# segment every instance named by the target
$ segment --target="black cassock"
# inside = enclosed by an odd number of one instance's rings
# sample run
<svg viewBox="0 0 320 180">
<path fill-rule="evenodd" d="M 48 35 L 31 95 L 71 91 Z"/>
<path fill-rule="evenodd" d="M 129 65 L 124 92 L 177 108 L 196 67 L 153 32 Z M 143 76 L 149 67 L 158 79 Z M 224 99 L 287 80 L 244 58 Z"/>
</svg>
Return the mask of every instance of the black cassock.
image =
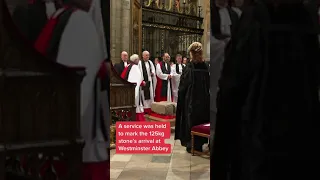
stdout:
<svg viewBox="0 0 320 180">
<path fill-rule="evenodd" d="M 18 30 L 32 43 L 34 43 L 38 37 L 41 32 L 43 28 L 46 24 L 48 20 L 47 14 L 46 13 L 46 9 L 45 2 L 41 0 L 36 0 L 32 3 L 28 3 L 28 5 L 26 6 L 18 6 L 14 9 L 12 18 L 19 29 Z M 56 10 L 57 9 L 61 8 L 61 5 L 57 3 L 59 1 L 54 1 L 55 5 Z"/>
<path fill-rule="evenodd" d="M 196 64 L 191 62 L 186 65 L 186 66 L 183 70 L 180 80 L 179 88 L 178 93 L 178 97 L 176 117 L 175 134 L 175 139 L 180 139 L 182 145 L 190 148 L 191 135 L 190 135 L 192 127 L 201 124 L 210 122 L 210 94 L 209 96 L 210 80 L 209 73 L 207 64 L 204 62 Z M 197 150 L 201 150 L 204 143 L 208 140 L 204 138 L 199 138 L 195 140 L 195 147 Z"/>
<path fill-rule="evenodd" d="M 226 51 L 221 77 L 219 81 L 219 90 L 217 100 L 217 118 L 214 142 L 211 154 L 211 179 L 220 180 L 263 180 L 306 179 L 320 179 L 319 169 L 320 109 L 318 90 L 319 90 L 319 72 L 320 52 L 315 23 L 312 19 L 311 15 L 302 4 L 295 4 L 279 5 L 277 9 L 261 2 L 257 2 L 252 6 L 245 8 L 238 26 Z"/>
</svg>

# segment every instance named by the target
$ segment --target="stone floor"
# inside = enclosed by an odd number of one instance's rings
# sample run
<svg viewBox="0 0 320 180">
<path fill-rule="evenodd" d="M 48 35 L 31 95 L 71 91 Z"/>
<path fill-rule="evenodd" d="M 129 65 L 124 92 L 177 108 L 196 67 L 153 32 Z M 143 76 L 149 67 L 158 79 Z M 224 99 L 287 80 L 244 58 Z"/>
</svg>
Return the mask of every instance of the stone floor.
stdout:
<svg viewBox="0 0 320 180">
<path fill-rule="evenodd" d="M 172 153 L 167 155 L 159 155 L 155 154 L 145 155 L 127 155 L 115 154 L 115 150 L 111 150 L 111 171 L 110 169 L 111 176 L 111 180 L 210 180 L 209 174 L 210 166 L 209 157 L 203 156 L 193 156 L 185 151 L 185 147 L 181 147 L 180 141 L 175 141 L 171 135 L 171 139 L 166 141 L 172 145 Z"/>
</svg>

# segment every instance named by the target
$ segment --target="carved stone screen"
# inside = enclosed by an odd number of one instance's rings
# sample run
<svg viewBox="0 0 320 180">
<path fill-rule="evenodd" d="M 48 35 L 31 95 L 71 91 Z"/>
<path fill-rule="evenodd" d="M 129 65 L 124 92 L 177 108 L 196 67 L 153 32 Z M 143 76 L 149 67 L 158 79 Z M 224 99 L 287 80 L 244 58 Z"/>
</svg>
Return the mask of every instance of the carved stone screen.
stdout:
<svg viewBox="0 0 320 180">
<path fill-rule="evenodd" d="M 140 2 L 137 0 L 133 0 L 132 3 L 132 31 L 131 42 L 132 40 L 131 46 L 131 50 L 132 54 L 137 54 L 141 55 L 142 50 L 141 43 L 142 27 L 141 29 L 142 15 L 141 5 Z"/>
<path fill-rule="evenodd" d="M 179 53 L 183 55 L 183 56 L 187 56 L 187 49 L 189 45 L 193 42 L 197 41 L 201 42 L 203 34 L 203 30 L 202 26 L 203 22 L 203 18 L 201 16 L 201 6 L 196 1 L 162 0 L 154 1 L 156 0 L 144 0 L 142 6 L 142 50 L 148 50 L 152 58 L 161 56 L 164 52 L 168 52 L 170 54 L 175 54 Z"/>
</svg>

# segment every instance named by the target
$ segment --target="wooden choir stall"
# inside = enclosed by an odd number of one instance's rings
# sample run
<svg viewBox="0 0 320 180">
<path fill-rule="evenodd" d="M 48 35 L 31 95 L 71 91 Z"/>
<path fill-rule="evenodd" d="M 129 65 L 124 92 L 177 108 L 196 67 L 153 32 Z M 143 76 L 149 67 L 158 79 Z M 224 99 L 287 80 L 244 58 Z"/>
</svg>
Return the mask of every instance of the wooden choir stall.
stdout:
<svg viewBox="0 0 320 180">
<path fill-rule="evenodd" d="M 71 69 L 55 63 L 46 59 L 25 41 L 23 41 L 21 36 L 12 20 L 4 0 L 0 0 L 0 7 L 1 11 L 0 16 L 1 25 L 0 30 L 0 140 L 0 180 L 21 179 L 55 179 L 52 175 L 52 168 L 42 169 L 43 165 L 47 163 L 49 167 L 51 166 L 53 160 L 60 162 L 65 165 L 67 170 L 62 179 L 65 180 L 80 180 L 81 176 L 82 154 L 82 150 L 84 143 L 80 136 L 80 84 L 84 75 L 84 69 Z"/>
<path fill-rule="evenodd" d="M 120 77 L 120 76 L 115 70 L 112 64 L 112 62 L 108 63 L 108 64 L 110 68 L 110 107 L 111 115 L 110 138 L 110 146 L 111 148 L 115 148 L 116 143 L 115 125 L 116 121 L 133 121 L 136 115 L 135 96 L 135 87 L 136 85 L 125 80 Z"/>
</svg>

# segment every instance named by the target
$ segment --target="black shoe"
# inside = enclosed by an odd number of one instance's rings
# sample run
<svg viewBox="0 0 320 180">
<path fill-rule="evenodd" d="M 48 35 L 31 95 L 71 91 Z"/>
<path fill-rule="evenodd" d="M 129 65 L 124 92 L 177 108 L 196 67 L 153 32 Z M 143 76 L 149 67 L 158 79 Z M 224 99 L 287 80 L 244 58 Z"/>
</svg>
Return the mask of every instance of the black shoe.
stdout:
<svg viewBox="0 0 320 180">
<path fill-rule="evenodd" d="M 186 150 L 188 153 L 191 153 L 191 148 L 187 147 Z"/>
<path fill-rule="evenodd" d="M 202 148 L 194 148 L 194 150 L 199 152 L 203 152 Z M 189 153 L 191 153 L 191 148 L 188 148 L 187 146 L 186 151 Z"/>
</svg>

